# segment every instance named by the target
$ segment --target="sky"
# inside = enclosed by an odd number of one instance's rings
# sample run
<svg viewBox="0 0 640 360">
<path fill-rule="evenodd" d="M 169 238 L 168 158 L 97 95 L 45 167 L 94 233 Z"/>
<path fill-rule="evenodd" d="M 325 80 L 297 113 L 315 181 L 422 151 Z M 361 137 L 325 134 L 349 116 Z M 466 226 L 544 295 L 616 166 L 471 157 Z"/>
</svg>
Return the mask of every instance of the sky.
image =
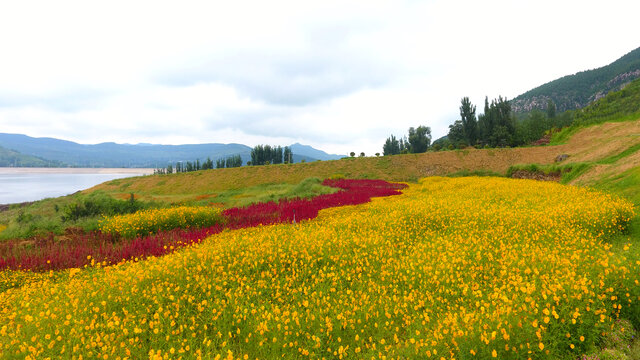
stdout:
<svg viewBox="0 0 640 360">
<path fill-rule="evenodd" d="M 0 5 L 0 132 L 24 134 L 35 137 L 52 137 L 88 144 L 104 142 L 171 144 L 228 143 L 287 145 L 298 142 L 335 154 L 381 152 L 386 137 L 406 135 L 409 127 L 430 126 L 434 140 L 447 134 L 449 125 L 459 118 L 460 99 L 466 95 L 481 109 L 485 96 L 512 98 L 559 77 L 607 65 L 640 45 L 637 17 L 640 7 L 637 1 L 488 0 L 480 1 L 433 0 L 355 1 L 117 1 L 23 1 L 4 1 Z"/>
</svg>

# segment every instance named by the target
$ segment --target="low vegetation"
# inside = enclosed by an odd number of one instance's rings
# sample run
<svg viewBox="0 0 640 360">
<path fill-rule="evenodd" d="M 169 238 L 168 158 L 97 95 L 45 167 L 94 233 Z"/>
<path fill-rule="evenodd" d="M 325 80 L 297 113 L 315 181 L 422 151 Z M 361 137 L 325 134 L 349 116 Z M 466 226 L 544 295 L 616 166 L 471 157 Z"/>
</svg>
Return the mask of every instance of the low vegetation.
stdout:
<svg viewBox="0 0 640 360">
<path fill-rule="evenodd" d="M 314 218 L 318 215 L 319 210 L 331 207 L 360 204 L 370 201 L 373 196 L 397 195 L 404 185 L 394 184 L 379 180 L 361 180 L 327 179 L 322 184 L 342 191 L 317 196 L 311 199 L 298 198 L 290 200 L 282 199 L 277 202 L 258 203 L 239 208 L 229 208 L 224 210 L 208 207 L 182 207 L 146 210 L 133 214 L 108 217 L 101 221 L 101 231 L 91 232 L 80 231 L 66 234 L 63 238 L 57 238 L 52 235 L 39 237 L 29 241 L 19 239 L 7 240 L 0 243 L 0 269 L 43 271 L 64 269 L 96 264 L 107 265 L 129 260 L 136 260 L 149 256 L 158 256 L 170 253 L 176 249 L 198 243 L 207 237 L 226 229 L 237 229 L 261 225 L 284 223 L 293 223 Z"/>
<path fill-rule="evenodd" d="M 3 357 L 70 357 L 78 355 L 97 357 L 227 357 L 241 358 L 318 357 L 366 358 L 383 356 L 409 358 L 574 358 L 594 352 L 609 335 L 622 332 L 619 317 L 639 324 L 638 247 L 621 237 L 633 213 L 630 202 L 586 189 L 532 181 L 477 177 L 473 178 L 430 178 L 411 186 L 401 195 L 354 207 L 341 207 L 323 211 L 317 220 L 221 232 L 199 245 L 162 257 L 108 267 L 93 267 L 81 272 L 74 270 L 50 277 L 45 273 L 25 287 L 2 292 L 0 350 Z M 4 282 L 20 281 L 23 272 L 4 272 Z"/>
<path fill-rule="evenodd" d="M 0 224 L 6 224 L 6 231 L 0 232 L 0 239 L 25 239 L 37 237 L 46 237 L 50 234 L 62 236 L 69 229 L 81 229 L 88 232 L 100 230 L 100 221 L 106 216 L 134 213 L 141 210 L 160 209 L 175 205 L 236 207 L 249 205 L 258 202 L 278 201 L 282 199 L 307 198 L 322 194 L 333 193 L 337 189 L 322 185 L 322 180 L 315 178 L 307 178 L 296 184 L 263 184 L 252 187 L 194 195 L 189 197 L 173 196 L 146 197 L 143 201 L 144 193 L 134 187 L 128 188 L 134 181 L 152 178 L 160 182 L 168 178 L 175 179 L 188 174 L 182 174 L 114 180 L 109 182 L 122 191 L 117 193 L 101 190 L 87 192 L 54 199 L 47 199 L 22 206 L 18 204 L 10 206 L 8 210 L 0 212 Z M 135 194 L 126 190 L 136 190 Z"/>
</svg>

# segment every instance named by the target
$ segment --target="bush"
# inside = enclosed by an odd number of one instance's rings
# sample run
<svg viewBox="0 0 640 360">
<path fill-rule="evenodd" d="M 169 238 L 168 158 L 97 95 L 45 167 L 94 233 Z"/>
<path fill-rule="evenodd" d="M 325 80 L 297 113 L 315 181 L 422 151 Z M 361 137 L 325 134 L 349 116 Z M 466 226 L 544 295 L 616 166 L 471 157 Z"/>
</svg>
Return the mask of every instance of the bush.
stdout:
<svg viewBox="0 0 640 360">
<path fill-rule="evenodd" d="M 143 203 L 136 200 L 134 194 L 132 193 L 129 200 L 118 200 L 111 197 L 100 192 L 95 192 L 87 197 L 78 201 L 78 202 L 66 205 L 62 210 L 63 214 L 61 218 L 63 222 L 76 221 L 81 218 L 100 216 L 100 215 L 109 216 L 124 214 L 129 214 L 148 207 Z"/>
</svg>

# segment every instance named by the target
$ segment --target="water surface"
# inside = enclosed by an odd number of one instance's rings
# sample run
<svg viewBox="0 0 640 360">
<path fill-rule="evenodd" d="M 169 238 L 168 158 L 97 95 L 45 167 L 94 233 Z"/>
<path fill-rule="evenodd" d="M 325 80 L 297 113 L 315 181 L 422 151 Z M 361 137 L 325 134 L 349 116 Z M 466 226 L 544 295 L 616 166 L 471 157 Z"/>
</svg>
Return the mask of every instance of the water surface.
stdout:
<svg viewBox="0 0 640 360">
<path fill-rule="evenodd" d="M 46 198 L 63 196 L 83 190 L 113 179 L 151 174 L 153 170 L 149 169 L 98 169 L 50 168 L 0 168 L 0 204 L 16 203 L 40 200 Z"/>
</svg>

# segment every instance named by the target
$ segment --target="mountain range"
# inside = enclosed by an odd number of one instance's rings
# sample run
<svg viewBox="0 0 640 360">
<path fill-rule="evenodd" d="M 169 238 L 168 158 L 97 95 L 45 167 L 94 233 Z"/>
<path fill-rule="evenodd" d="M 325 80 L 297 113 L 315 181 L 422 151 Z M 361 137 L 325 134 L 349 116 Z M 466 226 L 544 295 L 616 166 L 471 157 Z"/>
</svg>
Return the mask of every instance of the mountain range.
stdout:
<svg viewBox="0 0 640 360">
<path fill-rule="evenodd" d="M 517 113 L 528 112 L 535 109 L 545 110 L 549 100 L 554 102 L 558 111 L 574 110 L 582 108 L 605 96 L 608 92 L 619 90 L 635 79 L 640 77 L 640 48 L 637 48 L 610 64 L 599 68 L 580 72 L 560 78 L 530 90 L 511 100 L 512 110 Z"/>
<path fill-rule="evenodd" d="M 241 144 L 222 144 L 218 143 L 175 145 L 141 144 L 119 144 L 111 142 L 90 145 L 52 138 L 36 138 L 19 134 L 0 133 L 0 166 L 61 166 L 84 167 L 119 167 L 162 168 L 178 162 L 212 159 L 214 161 L 235 155 L 241 155 L 244 164 L 251 159 L 251 147 Z M 327 153 L 309 146 L 296 143 L 290 146 L 294 162 L 338 159 L 344 156 Z"/>
</svg>

